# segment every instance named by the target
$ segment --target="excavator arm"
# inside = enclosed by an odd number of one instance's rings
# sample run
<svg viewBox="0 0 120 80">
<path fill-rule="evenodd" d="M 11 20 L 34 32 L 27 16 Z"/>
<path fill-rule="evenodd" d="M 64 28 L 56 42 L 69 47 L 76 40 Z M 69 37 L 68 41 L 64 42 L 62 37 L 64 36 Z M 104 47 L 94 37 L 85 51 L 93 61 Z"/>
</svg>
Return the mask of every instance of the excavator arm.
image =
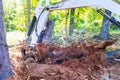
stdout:
<svg viewBox="0 0 120 80">
<path fill-rule="evenodd" d="M 117 13 L 115 14 L 120 15 L 120 5 L 111 0 L 61 0 L 63 1 L 55 4 L 56 5 L 52 5 L 48 4 L 50 3 L 50 0 L 46 0 L 46 5 L 42 6 L 44 5 L 42 5 L 45 0 L 40 0 L 40 1 L 37 7 L 36 7 L 34 16 L 31 24 L 28 31 L 28 35 L 27 33 L 28 38 L 27 40 L 28 44 L 33 45 L 37 43 L 43 42 L 42 41 L 44 34 L 45 29 L 46 31 L 46 26 L 48 19 L 49 16 L 51 11 L 56 10 L 67 9 L 71 8 L 75 8 L 89 6 L 93 7 L 95 9 L 101 14 L 105 17 L 109 19 L 112 22 L 118 26 L 120 26 L 120 24 L 114 19 L 110 17 L 106 16 L 106 13 L 104 16 L 104 12 L 101 11 L 101 8 L 104 8 L 111 11 L 113 13 Z"/>
<path fill-rule="evenodd" d="M 120 15 L 120 8 L 119 10 L 120 6 L 120 5 L 115 2 L 112 0 L 64 0 L 64 1 L 55 5 L 51 6 L 50 5 L 50 10 L 57 10 L 62 9 L 75 8 L 81 7 L 90 6 L 96 9 L 104 8 L 112 12 L 118 14 L 116 15 Z"/>
</svg>

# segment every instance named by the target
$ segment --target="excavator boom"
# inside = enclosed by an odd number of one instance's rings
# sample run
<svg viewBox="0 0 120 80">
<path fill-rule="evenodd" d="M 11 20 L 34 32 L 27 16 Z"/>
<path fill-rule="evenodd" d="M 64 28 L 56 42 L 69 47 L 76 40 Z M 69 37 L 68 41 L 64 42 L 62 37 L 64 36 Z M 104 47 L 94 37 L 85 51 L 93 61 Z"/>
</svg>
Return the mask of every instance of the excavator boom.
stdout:
<svg viewBox="0 0 120 80">
<path fill-rule="evenodd" d="M 52 6 L 51 7 L 50 11 L 51 10 L 57 10 L 62 9 L 75 8 L 81 7 L 90 6 L 96 9 L 104 8 L 112 12 L 112 13 L 116 13 L 114 14 L 120 15 L 120 11 L 119 7 L 120 9 L 120 5 L 115 2 L 116 1 L 110 0 L 66 0 L 62 2 Z"/>
</svg>

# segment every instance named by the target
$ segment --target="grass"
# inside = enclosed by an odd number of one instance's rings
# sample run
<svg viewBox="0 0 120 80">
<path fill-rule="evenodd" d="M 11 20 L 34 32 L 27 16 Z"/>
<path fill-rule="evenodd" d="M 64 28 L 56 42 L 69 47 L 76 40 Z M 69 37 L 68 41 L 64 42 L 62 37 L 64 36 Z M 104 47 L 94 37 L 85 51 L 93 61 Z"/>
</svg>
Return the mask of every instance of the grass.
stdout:
<svg viewBox="0 0 120 80">
<path fill-rule="evenodd" d="M 14 45 L 19 44 L 19 41 L 25 40 L 26 36 L 26 33 L 25 32 L 17 31 L 13 31 L 11 32 L 7 32 L 6 34 L 7 44 L 10 45 Z"/>
<path fill-rule="evenodd" d="M 120 34 L 120 30 L 110 30 L 110 32 L 109 30 L 110 34 Z"/>
</svg>

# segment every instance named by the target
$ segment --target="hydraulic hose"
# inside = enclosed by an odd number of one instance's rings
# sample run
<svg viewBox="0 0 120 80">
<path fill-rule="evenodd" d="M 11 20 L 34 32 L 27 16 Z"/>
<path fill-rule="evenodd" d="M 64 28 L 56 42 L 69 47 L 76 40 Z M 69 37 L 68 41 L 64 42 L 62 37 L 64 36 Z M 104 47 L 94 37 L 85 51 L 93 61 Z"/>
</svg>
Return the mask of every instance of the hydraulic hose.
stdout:
<svg viewBox="0 0 120 80">
<path fill-rule="evenodd" d="M 33 18 L 28 30 L 27 36 L 30 36 L 34 27 L 34 25 L 36 21 L 36 16 L 33 16 Z"/>
<path fill-rule="evenodd" d="M 115 18 L 110 16 L 106 14 L 103 10 L 100 9 L 96 11 L 102 15 L 102 16 L 106 18 L 111 22 L 117 26 L 120 27 L 120 22 L 115 19 Z"/>
</svg>

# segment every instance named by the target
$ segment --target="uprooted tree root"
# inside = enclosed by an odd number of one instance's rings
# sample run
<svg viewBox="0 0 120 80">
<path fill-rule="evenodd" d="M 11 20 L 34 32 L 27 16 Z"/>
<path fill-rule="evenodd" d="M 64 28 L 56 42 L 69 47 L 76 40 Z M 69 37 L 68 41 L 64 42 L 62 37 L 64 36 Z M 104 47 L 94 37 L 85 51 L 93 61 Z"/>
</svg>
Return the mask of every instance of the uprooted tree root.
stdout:
<svg viewBox="0 0 120 80">
<path fill-rule="evenodd" d="M 114 44 L 117 40 L 116 38 L 115 40 L 103 41 L 104 42 L 97 41 L 99 42 L 94 42 L 87 40 L 81 40 L 77 42 L 72 43 L 68 46 L 64 47 L 60 47 L 59 45 L 51 43 L 51 44 L 46 43 L 42 43 L 35 45 L 35 47 L 34 51 L 33 51 L 26 47 L 26 44 L 22 44 L 22 49 L 23 47 L 24 51 L 22 51 L 23 57 L 24 55 L 24 60 L 17 63 L 19 64 L 15 65 L 14 70 L 15 71 L 17 75 L 16 80 L 100 80 L 102 75 L 104 74 L 104 69 L 107 65 L 108 64 L 106 55 L 105 54 L 105 48 L 110 45 Z"/>
</svg>

